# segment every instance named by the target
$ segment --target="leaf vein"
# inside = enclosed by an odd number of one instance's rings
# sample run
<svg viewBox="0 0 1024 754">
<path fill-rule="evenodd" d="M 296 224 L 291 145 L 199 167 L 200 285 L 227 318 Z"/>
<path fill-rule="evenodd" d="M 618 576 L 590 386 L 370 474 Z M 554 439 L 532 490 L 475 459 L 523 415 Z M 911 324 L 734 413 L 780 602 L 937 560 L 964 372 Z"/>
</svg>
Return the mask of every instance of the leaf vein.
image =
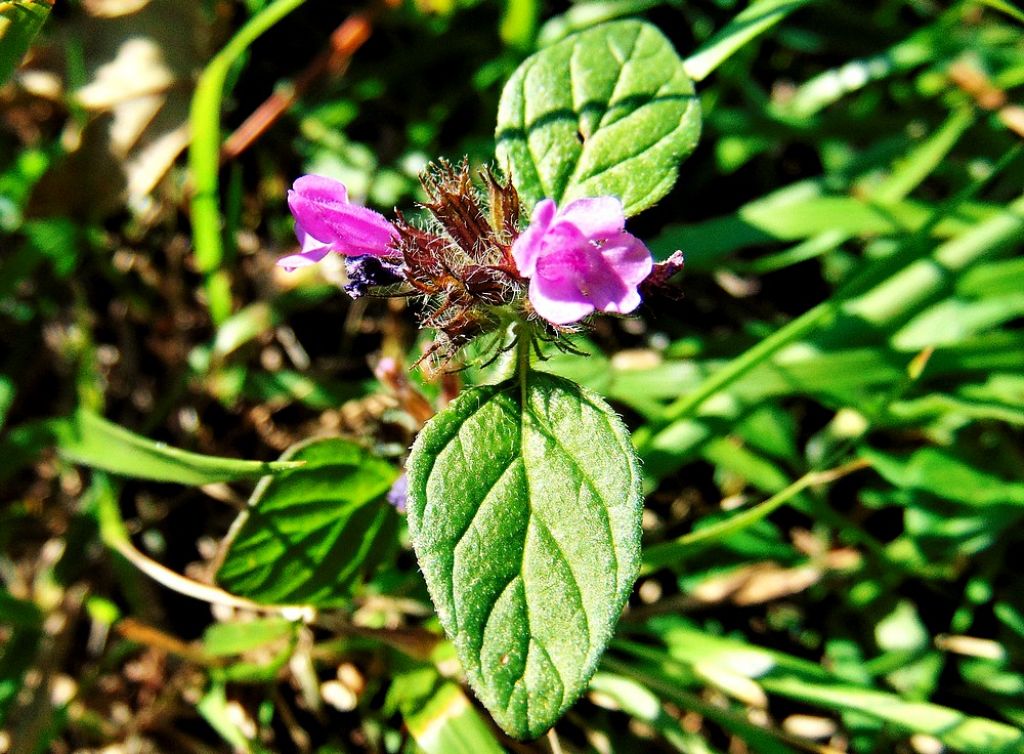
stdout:
<svg viewBox="0 0 1024 754">
<path fill-rule="evenodd" d="M 562 441 L 546 429 L 538 420 L 535 427 L 562 450 L 583 481 L 587 484 L 598 501 L 603 501 L 603 497 L 591 476 L 587 474 L 582 465 L 568 449 Z M 601 511 L 603 520 L 606 526 L 608 537 L 611 544 L 611 554 L 616 575 L 616 586 L 618 582 L 619 567 L 617 550 L 609 513 L 605 506 L 600 504 L 596 507 Z"/>
<path fill-rule="evenodd" d="M 602 167 L 595 172 L 582 176 L 574 176 L 573 182 L 589 181 L 615 169 L 621 168 L 629 162 L 640 158 L 645 154 L 655 149 L 663 142 L 670 139 L 678 132 L 686 129 L 686 124 L 681 120 L 680 124 L 659 138 L 649 145 L 613 164 Z"/>
<path fill-rule="evenodd" d="M 550 541 L 557 556 L 565 565 L 571 576 L 571 585 L 576 597 L 576 601 L 582 614 L 587 637 L 588 653 L 593 649 L 593 637 L 590 624 L 590 618 L 583 600 L 582 590 L 579 585 L 579 581 L 562 547 L 552 533 L 550 528 L 539 515 L 533 514 L 531 518 Z M 524 592 L 525 590 L 525 579 L 524 581 Z"/>
</svg>

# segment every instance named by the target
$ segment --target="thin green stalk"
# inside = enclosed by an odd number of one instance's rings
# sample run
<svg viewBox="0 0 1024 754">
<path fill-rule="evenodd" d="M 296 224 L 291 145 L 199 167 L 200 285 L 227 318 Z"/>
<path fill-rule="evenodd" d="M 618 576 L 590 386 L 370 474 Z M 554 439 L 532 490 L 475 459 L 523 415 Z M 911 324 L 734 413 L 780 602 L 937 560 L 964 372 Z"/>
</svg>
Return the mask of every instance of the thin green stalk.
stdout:
<svg viewBox="0 0 1024 754">
<path fill-rule="evenodd" d="M 231 314 L 230 274 L 223 268 L 224 256 L 219 191 L 219 172 L 221 141 L 220 120 L 226 80 L 233 66 L 257 39 L 284 17 L 303 4 L 306 0 L 275 0 L 269 6 L 251 18 L 210 62 L 201 74 L 191 106 L 190 123 L 192 138 L 189 155 L 192 184 L 191 214 L 196 265 L 202 274 L 212 320 L 219 325 Z"/>
<path fill-rule="evenodd" d="M 864 269 L 831 298 L 809 310 L 745 352 L 706 379 L 695 391 L 681 397 L 667 407 L 659 421 L 646 426 L 634 434 L 634 445 L 641 451 L 653 441 L 656 432 L 666 425 L 693 417 L 707 400 L 819 326 L 835 323 L 828 334 L 829 342 L 850 340 L 872 327 L 904 320 L 949 282 L 950 276 L 1024 233 L 1024 196 L 1009 204 L 1005 210 L 945 243 L 927 255 L 928 247 L 920 243 L 945 214 L 978 191 L 983 183 L 978 181 L 934 213 L 933 217 L 910 238 L 898 253 Z M 1015 148 L 1003 158 L 993 175 L 1012 162 L 1021 152 Z"/>
<path fill-rule="evenodd" d="M 834 469 L 808 472 L 779 492 L 757 505 L 717 523 L 686 534 L 674 540 L 649 547 L 644 554 L 644 571 L 648 572 L 668 563 L 676 562 L 679 558 L 680 551 L 727 537 L 762 520 L 806 489 L 812 486 L 831 482 L 857 470 L 867 467 L 869 463 L 863 459 L 859 459 Z"/>
<path fill-rule="evenodd" d="M 531 325 L 525 321 L 519 320 L 514 326 L 516 340 L 517 374 L 520 383 L 521 403 L 524 411 L 526 409 L 528 388 L 527 382 L 530 365 L 530 353 L 532 346 L 533 335 Z"/>
<path fill-rule="evenodd" d="M 836 299 L 830 299 L 804 313 L 736 358 L 704 380 L 696 390 L 679 398 L 666 409 L 658 425 L 663 426 L 693 416 L 705 401 L 755 368 L 785 346 L 799 339 L 835 316 L 838 310 Z M 642 449 L 653 437 L 648 424 L 634 435 L 634 445 Z"/>
<path fill-rule="evenodd" d="M 292 617 L 300 617 L 304 620 L 312 620 L 316 613 L 314 608 L 304 605 L 264 605 L 183 576 L 167 568 L 141 552 L 132 544 L 127 527 L 121 515 L 116 495 L 111 487 L 107 485 L 98 489 L 95 495 L 96 514 L 101 541 L 131 564 L 139 571 L 168 589 L 201 601 L 262 612 L 276 612 Z"/>
<path fill-rule="evenodd" d="M 684 61 L 684 67 L 688 75 L 695 81 L 701 81 L 740 48 L 775 25 L 792 12 L 807 4 L 812 0 L 761 0 L 751 4 L 730 21 L 695 53 Z"/>
</svg>

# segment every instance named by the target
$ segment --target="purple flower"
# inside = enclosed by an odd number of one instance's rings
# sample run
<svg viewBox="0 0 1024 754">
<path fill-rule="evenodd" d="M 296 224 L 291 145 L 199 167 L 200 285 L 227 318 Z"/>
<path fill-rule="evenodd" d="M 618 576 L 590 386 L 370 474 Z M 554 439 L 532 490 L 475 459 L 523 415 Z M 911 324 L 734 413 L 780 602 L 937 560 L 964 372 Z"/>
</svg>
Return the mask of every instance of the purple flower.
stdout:
<svg viewBox="0 0 1024 754">
<path fill-rule="evenodd" d="M 374 292 L 374 290 L 401 283 L 405 278 L 401 263 L 382 257 L 370 255 L 346 256 L 345 261 L 346 276 L 349 281 L 343 286 L 345 291 L 354 299 Z"/>
<path fill-rule="evenodd" d="M 295 229 L 301 248 L 299 253 L 286 256 L 278 260 L 277 264 L 289 270 L 317 263 L 331 251 L 347 256 L 387 256 L 398 255 L 392 245 L 398 238 L 398 231 L 389 221 L 377 212 L 349 202 L 346 188 L 341 182 L 318 175 L 306 175 L 297 179 L 288 193 L 288 205 L 295 219 Z"/>
<path fill-rule="evenodd" d="M 408 476 L 403 472 L 393 484 L 386 496 L 387 502 L 392 505 L 395 509 L 401 513 L 406 512 L 408 491 Z"/>
<path fill-rule="evenodd" d="M 529 227 L 513 242 L 512 254 L 521 275 L 530 279 L 528 294 L 530 302 L 541 317 L 556 325 L 564 325 L 578 321 L 595 311 L 626 313 L 633 311 L 642 301 L 637 286 L 652 272 L 653 260 L 647 247 L 638 239 L 624 230 L 625 218 L 621 202 L 613 197 L 579 199 L 558 210 L 554 201 L 545 198 L 535 206 Z"/>
</svg>

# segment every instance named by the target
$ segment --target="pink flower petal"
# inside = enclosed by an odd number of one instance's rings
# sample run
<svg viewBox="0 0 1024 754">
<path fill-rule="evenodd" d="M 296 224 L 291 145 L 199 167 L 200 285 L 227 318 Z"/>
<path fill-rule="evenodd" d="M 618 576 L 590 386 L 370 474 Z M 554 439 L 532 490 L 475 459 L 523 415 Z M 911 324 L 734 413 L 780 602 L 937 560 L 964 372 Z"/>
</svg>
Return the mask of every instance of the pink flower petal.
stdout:
<svg viewBox="0 0 1024 754">
<path fill-rule="evenodd" d="M 513 244 L 513 255 L 522 275 L 531 278 L 528 294 L 531 305 L 540 316 L 557 325 L 563 325 L 578 321 L 596 310 L 612 313 L 627 313 L 636 309 L 642 300 L 636 287 L 651 273 L 653 262 L 650 252 L 641 241 L 624 230 L 624 216 L 621 202 L 612 196 L 576 200 L 558 212 L 551 200 L 543 200 L 535 207 L 531 224 Z"/>
<path fill-rule="evenodd" d="M 289 207 L 296 220 L 297 231 L 345 255 L 388 255 L 392 253 L 391 245 L 398 237 L 397 229 L 384 217 L 370 209 L 349 203 L 346 187 L 339 182 L 322 176 L 308 175 L 297 179 L 288 195 Z M 300 239 L 304 245 L 307 241 Z"/>
<path fill-rule="evenodd" d="M 627 285 L 636 286 L 648 277 L 653 269 L 653 258 L 646 246 L 634 236 L 624 232 L 614 237 L 609 238 L 601 248 L 601 253 L 603 257 L 615 270 L 618 275 Z"/>
<path fill-rule="evenodd" d="M 594 306 L 577 296 L 578 291 L 571 281 L 562 281 L 557 283 L 541 282 L 542 278 L 535 278 L 531 280 L 528 292 L 529 299 L 537 313 L 546 320 L 555 324 L 564 325 L 579 321 L 594 311 Z"/>
<path fill-rule="evenodd" d="M 570 203 L 559 212 L 557 218 L 558 222 L 567 222 L 573 225 L 584 235 L 593 239 L 610 237 L 624 231 L 625 221 L 622 203 L 618 198 L 610 196 L 600 197 L 579 199 Z"/>
<path fill-rule="evenodd" d="M 513 243 L 512 254 L 519 273 L 525 277 L 531 277 L 534 273 L 537 258 L 542 254 L 544 237 L 556 212 L 556 203 L 549 199 L 545 199 L 537 203 L 533 211 L 530 224 L 527 228 Z"/>
<path fill-rule="evenodd" d="M 311 250 L 285 256 L 280 258 L 276 261 L 276 265 L 290 272 L 302 267 L 313 265 L 321 261 L 330 251 L 330 247 L 325 244 L 319 247 Z"/>
<path fill-rule="evenodd" d="M 324 176 L 313 174 L 307 174 L 296 179 L 293 184 L 292 191 L 308 200 L 328 206 L 349 203 L 347 189 L 342 182 Z"/>
</svg>

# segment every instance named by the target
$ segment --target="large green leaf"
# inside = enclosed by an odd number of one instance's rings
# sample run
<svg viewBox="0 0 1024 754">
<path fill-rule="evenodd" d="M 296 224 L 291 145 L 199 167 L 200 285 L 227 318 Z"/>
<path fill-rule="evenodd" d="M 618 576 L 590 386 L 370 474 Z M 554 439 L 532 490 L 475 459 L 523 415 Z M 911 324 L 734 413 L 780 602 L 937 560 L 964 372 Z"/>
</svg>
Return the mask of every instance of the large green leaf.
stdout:
<svg viewBox="0 0 1024 754">
<path fill-rule="evenodd" d="M 607 23 L 572 36 L 531 56 L 517 69 L 504 88 L 499 107 L 497 126 L 497 153 L 499 164 L 509 169 L 527 207 L 546 197 L 563 202 L 586 196 L 614 195 L 621 199 L 629 216 L 659 201 L 674 186 L 679 162 L 695 148 L 700 132 L 700 109 L 693 85 L 672 45 L 656 28 L 637 20 Z"/>
<path fill-rule="evenodd" d="M 600 398 L 566 379 L 531 371 L 525 391 L 517 380 L 466 393 L 424 427 L 409 458 L 409 522 L 414 548 L 442 624 L 454 643 L 472 687 L 503 729 L 516 738 L 537 737 L 546 731 L 583 691 L 607 643 L 636 576 L 639 558 L 641 502 L 638 467 L 625 427 Z"/>
<path fill-rule="evenodd" d="M 216 577 L 226 590 L 264 604 L 308 604 L 327 607 L 344 604 L 359 576 L 374 566 L 395 541 L 397 513 L 382 499 L 397 475 L 393 467 L 356 444 L 340 438 L 326 438 L 297 445 L 284 455 L 285 460 L 305 461 L 305 466 L 262 480 L 253 494 L 249 510 L 242 514 L 232 530 L 229 551 Z"/>
<path fill-rule="evenodd" d="M 88 466 L 128 477 L 195 485 L 257 477 L 295 467 L 300 464 L 285 462 L 259 462 L 204 455 L 182 450 L 139 436 L 88 411 L 80 410 L 67 419 L 60 419 L 50 423 L 49 429 L 55 437 L 58 451 L 69 460 Z"/>
</svg>

